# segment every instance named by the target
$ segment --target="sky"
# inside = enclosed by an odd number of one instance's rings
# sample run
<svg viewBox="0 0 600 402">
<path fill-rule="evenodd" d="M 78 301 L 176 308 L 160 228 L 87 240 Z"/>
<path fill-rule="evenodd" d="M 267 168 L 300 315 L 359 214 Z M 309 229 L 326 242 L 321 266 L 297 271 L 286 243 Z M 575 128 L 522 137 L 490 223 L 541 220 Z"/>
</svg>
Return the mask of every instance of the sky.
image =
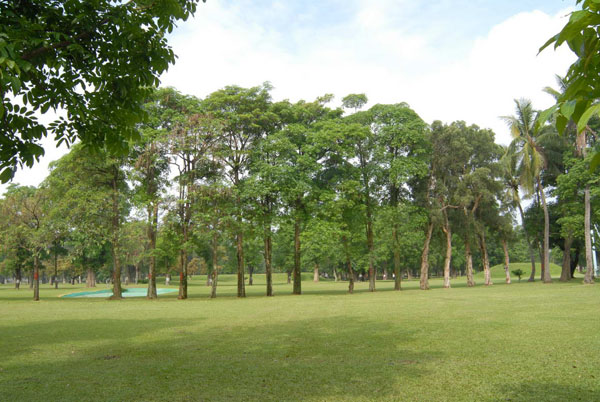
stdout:
<svg viewBox="0 0 600 402">
<path fill-rule="evenodd" d="M 555 86 L 555 74 L 563 75 L 575 58 L 567 48 L 548 49 L 538 55 L 539 48 L 565 25 L 576 1 L 550 0 L 293 0 L 208 0 L 199 3 L 196 15 L 183 23 L 170 35 L 169 42 L 178 56 L 177 62 L 162 77 L 162 85 L 175 87 L 183 93 L 203 97 L 227 85 L 255 86 L 267 81 L 274 85 L 273 100 L 312 100 L 329 92 L 336 97 L 330 106 L 338 106 L 345 95 L 352 93 L 365 93 L 369 99 L 368 107 L 378 103 L 408 103 L 428 124 L 437 119 L 447 123 L 458 120 L 494 130 L 497 143 L 507 144 L 510 140 L 509 131 L 499 116 L 514 114 L 514 98 L 530 98 L 538 110 L 552 105 L 552 98 L 541 90 L 547 86 Z M 46 155 L 34 168 L 18 171 L 13 182 L 29 185 L 38 185 L 46 177 L 48 163 L 66 152 L 64 148 L 56 149 L 51 140 L 44 141 Z"/>
</svg>

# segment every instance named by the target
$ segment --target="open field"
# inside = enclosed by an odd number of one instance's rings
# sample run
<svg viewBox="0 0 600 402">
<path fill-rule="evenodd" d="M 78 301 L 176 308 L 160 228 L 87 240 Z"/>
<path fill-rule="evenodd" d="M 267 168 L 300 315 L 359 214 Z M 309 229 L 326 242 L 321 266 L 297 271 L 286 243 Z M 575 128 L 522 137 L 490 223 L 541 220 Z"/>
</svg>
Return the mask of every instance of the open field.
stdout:
<svg viewBox="0 0 600 402">
<path fill-rule="evenodd" d="M 235 299 L 235 277 L 221 276 L 218 299 L 207 300 L 208 289 L 202 277 L 193 278 L 189 301 L 176 301 L 176 295 L 165 295 L 157 301 L 134 299 L 112 302 L 101 299 L 58 299 L 59 294 L 84 290 L 82 286 L 61 285 L 59 291 L 42 286 L 41 302 L 32 302 L 29 289 L 16 291 L 9 286 L 0 286 L 0 344 L 3 356 L 0 362 L 0 401 L 219 401 L 223 400 L 326 401 L 348 400 L 491 401 L 600 401 L 600 285 L 581 285 L 581 277 L 567 284 L 517 283 L 505 286 L 496 274 L 494 287 L 465 288 L 464 277 L 452 280 L 453 289 L 441 290 L 441 279 L 432 279 L 432 291 L 419 291 L 417 281 L 404 281 L 402 292 L 392 292 L 393 282 L 377 282 L 377 293 L 367 293 L 368 283 L 357 283 L 355 295 L 346 294 L 346 283 L 322 282 L 314 284 L 306 274 L 302 296 L 293 296 L 282 274 L 275 278 L 275 298 L 264 298 L 263 276 L 257 274 L 255 286 L 247 287 L 248 299 Z"/>
</svg>

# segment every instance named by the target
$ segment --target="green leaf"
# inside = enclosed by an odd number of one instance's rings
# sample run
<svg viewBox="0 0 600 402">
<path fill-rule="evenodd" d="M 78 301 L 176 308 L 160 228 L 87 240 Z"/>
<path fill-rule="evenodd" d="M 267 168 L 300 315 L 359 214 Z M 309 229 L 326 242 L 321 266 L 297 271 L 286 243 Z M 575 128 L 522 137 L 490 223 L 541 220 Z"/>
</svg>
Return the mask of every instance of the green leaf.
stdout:
<svg viewBox="0 0 600 402">
<path fill-rule="evenodd" d="M 600 111 L 600 103 L 599 103 L 589 107 L 582 115 L 578 122 L 577 123 L 577 132 L 580 133 L 586 128 L 589 121 L 592 116 L 598 114 Z"/>
</svg>

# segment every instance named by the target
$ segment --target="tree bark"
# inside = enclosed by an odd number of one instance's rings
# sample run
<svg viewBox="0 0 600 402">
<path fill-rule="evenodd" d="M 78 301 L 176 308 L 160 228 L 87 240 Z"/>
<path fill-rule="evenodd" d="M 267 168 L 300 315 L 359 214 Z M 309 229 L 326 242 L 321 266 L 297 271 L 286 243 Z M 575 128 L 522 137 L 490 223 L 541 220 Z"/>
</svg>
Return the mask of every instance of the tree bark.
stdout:
<svg viewBox="0 0 600 402">
<path fill-rule="evenodd" d="M 395 274 L 394 283 L 394 290 L 401 291 L 401 274 L 400 263 L 401 265 L 400 256 L 399 242 L 397 225 L 394 225 L 392 232 L 393 241 L 394 249 L 394 276 Z"/>
<path fill-rule="evenodd" d="M 560 281 L 565 282 L 569 281 L 572 277 L 571 268 L 571 257 L 570 259 L 572 240 L 573 242 L 573 237 L 571 233 L 565 238 L 564 246 L 563 259 L 561 273 Z"/>
<path fill-rule="evenodd" d="M 320 264 L 316 263 L 314 265 L 313 282 L 318 283 L 319 281 L 319 265 Z"/>
<path fill-rule="evenodd" d="M 293 294 L 301 295 L 301 257 L 300 253 L 301 249 L 300 238 L 300 218 L 296 216 L 295 220 L 294 231 L 294 259 L 293 282 Z"/>
<path fill-rule="evenodd" d="M 591 219 L 590 196 L 590 188 L 587 184 L 585 188 L 584 199 L 585 206 L 584 209 L 584 221 L 585 243 L 586 265 L 586 273 L 584 279 L 585 284 L 594 284 L 594 272 L 592 252 L 591 231 Z"/>
<path fill-rule="evenodd" d="M 39 301 L 39 258 L 36 253 L 34 256 L 34 263 L 33 284 L 33 300 L 35 301 Z"/>
<path fill-rule="evenodd" d="M 237 258 L 237 297 L 246 297 L 245 290 L 245 273 L 244 260 L 243 239 L 243 235 L 240 230 L 236 235 Z"/>
<path fill-rule="evenodd" d="M 153 205 L 148 208 L 148 221 L 147 234 L 149 242 L 149 249 L 150 253 L 149 266 L 147 296 L 148 299 L 158 299 L 156 287 L 156 255 L 155 257 L 157 235 L 158 219 L 158 210 L 159 204 L 156 200 Z"/>
<path fill-rule="evenodd" d="M 273 296 L 272 268 L 272 244 L 271 225 L 269 221 L 265 226 L 264 231 L 265 231 L 264 238 L 264 259 L 265 263 L 266 285 L 266 296 Z"/>
<path fill-rule="evenodd" d="M 471 246 L 470 244 L 469 235 L 467 234 L 465 238 L 466 271 L 467 281 L 467 287 L 474 287 L 475 285 L 473 270 L 473 266 Z"/>
<path fill-rule="evenodd" d="M 55 289 L 58 289 L 58 264 L 57 262 L 58 252 L 55 248 L 54 259 L 54 283 Z"/>
<path fill-rule="evenodd" d="M 212 285 L 210 298 L 216 298 L 217 294 L 218 268 L 218 235 L 216 231 L 213 233 L 212 246 Z"/>
<path fill-rule="evenodd" d="M 92 287 L 96 287 L 96 278 L 94 270 L 92 268 L 88 268 L 86 278 L 86 287 L 88 288 Z"/>
<path fill-rule="evenodd" d="M 112 180 L 112 247 L 113 269 L 113 294 L 110 299 L 122 299 L 121 274 L 120 251 L 119 236 L 120 222 L 119 215 L 118 192 L 118 177 L 119 173 L 116 167 L 114 173 Z"/>
<path fill-rule="evenodd" d="M 444 219 L 444 223 L 442 229 L 446 237 L 446 251 L 444 265 L 444 283 L 443 288 L 450 288 L 450 269 L 452 250 L 452 242 L 451 240 L 452 236 L 447 214 L 447 210 L 444 210 L 443 213 Z"/>
<path fill-rule="evenodd" d="M 543 252 L 543 263 L 544 267 L 543 280 L 544 283 L 552 283 L 552 280 L 550 272 L 549 253 L 549 215 L 545 196 L 539 175 L 537 179 L 544 213 L 544 229 Z"/>
<path fill-rule="evenodd" d="M 508 245 L 506 239 L 502 239 L 502 242 L 504 254 L 504 267 L 506 280 L 506 284 L 511 284 L 511 281 L 509 267 L 509 262 L 510 264 L 509 258 Z"/>
<path fill-rule="evenodd" d="M 249 286 L 253 286 L 253 273 L 254 269 L 253 265 L 250 265 L 249 263 L 248 268 L 249 276 L 249 280 L 248 284 Z"/>
<path fill-rule="evenodd" d="M 484 283 L 487 287 L 493 284 L 492 280 L 487 249 L 487 246 L 485 238 L 485 233 L 481 231 L 478 235 L 480 242 L 480 248 L 482 257 L 482 261 L 484 270 Z"/>
<path fill-rule="evenodd" d="M 15 271 L 15 289 L 19 290 L 22 278 L 22 273 L 21 268 L 16 268 Z"/>
<path fill-rule="evenodd" d="M 180 250 L 180 267 L 179 290 L 178 299 L 181 300 L 187 299 L 187 273 L 188 257 L 187 250 Z M 185 242 L 187 245 L 187 240 Z"/>
<path fill-rule="evenodd" d="M 430 243 L 432 235 L 433 229 L 433 223 L 431 220 L 428 225 L 427 231 L 421 258 L 420 288 L 422 290 L 428 290 L 429 288 L 428 278 L 429 274 L 429 265 L 428 260 Z"/>
</svg>

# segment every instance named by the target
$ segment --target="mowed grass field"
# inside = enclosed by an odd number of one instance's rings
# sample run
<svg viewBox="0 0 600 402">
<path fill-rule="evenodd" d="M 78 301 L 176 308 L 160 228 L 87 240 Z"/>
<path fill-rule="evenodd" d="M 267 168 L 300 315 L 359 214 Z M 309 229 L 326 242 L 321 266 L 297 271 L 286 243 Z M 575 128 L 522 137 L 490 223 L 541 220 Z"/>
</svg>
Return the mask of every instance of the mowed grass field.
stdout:
<svg viewBox="0 0 600 402">
<path fill-rule="evenodd" d="M 480 274 L 476 288 L 464 287 L 465 278 L 452 279 L 452 289 L 441 289 L 441 279 L 431 279 L 432 290 L 418 291 L 418 281 L 404 281 L 402 292 L 395 292 L 391 281 L 378 281 L 376 293 L 367 292 L 367 283 L 358 283 L 354 295 L 346 295 L 347 283 L 313 282 L 310 274 L 304 274 L 303 295 L 293 296 L 283 274 L 275 277 L 275 298 L 264 297 L 264 276 L 256 275 L 254 287 L 247 286 L 247 299 L 235 298 L 235 276 L 221 276 L 218 299 L 210 300 L 203 276 L 191 280 L 189 300 L 178 301 L 174 293 L 153 301 L 138 299 L 111 301 L 100 299 L 60 299 L 59 294 L 85 290 L 83 286 L 60 285 L 59 291 L 42 286 L 40 302 L 32 302 L 30 289 L 15 290 L 9 285 L 0 286 L 0 401 L 455 401 L 600 401 L 600 285 L 582 285 L 581 276 L 569 283 L 522 283 L 503 284 L 501 267 L 495 267 L 495 285 L 484 288 Z"/>
</svg>

